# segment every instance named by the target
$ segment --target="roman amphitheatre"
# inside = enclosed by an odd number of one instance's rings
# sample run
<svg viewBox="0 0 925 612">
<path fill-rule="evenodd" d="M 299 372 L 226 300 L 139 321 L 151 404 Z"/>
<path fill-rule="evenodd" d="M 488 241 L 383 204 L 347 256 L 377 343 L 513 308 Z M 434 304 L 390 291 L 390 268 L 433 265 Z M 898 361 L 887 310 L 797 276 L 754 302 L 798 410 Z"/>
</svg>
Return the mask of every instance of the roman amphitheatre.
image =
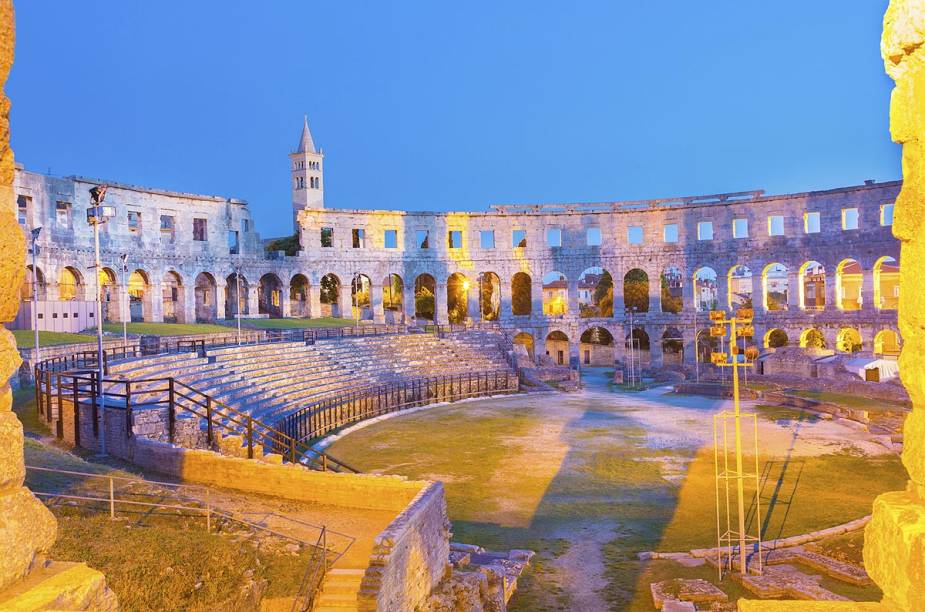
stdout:
<svg viewBox="0 0 925 612">
<path fill-rule="evenodd" d="M 778 610 L 823 602 L 818 609 L 921 610 L 915 546 L 922 520 L 920 389 L 910 384 L 920 365 L 907 355 L 921 334 L 908 322 L 915 234 L 909 232 L 912 177 L 785 194 L 755 190 L 634 200 L 493 204 L 468 212 L 344 209 L 325 203 L 325 162 L 305 116 L 297 125 L 287 153 L 294 227 L 288 237 L 261 239 L 259 214 L 245 201 L 79 176 L 52 176 L 4 159 L 5 269 L 5 395 L 22 424 L 8 427 L 0 494 L 11 519 L 1 524 L 0 609 L 507 610 Z M 902 27 L 922 3 L 893 1 L 883 41 L 888 72 L 899 82 L 922 61 Z M 12 6 L 5 1 L 2 24 L 12 36 Z M 909 141 L 894 124 L 895 140 Z"/>
</svg>

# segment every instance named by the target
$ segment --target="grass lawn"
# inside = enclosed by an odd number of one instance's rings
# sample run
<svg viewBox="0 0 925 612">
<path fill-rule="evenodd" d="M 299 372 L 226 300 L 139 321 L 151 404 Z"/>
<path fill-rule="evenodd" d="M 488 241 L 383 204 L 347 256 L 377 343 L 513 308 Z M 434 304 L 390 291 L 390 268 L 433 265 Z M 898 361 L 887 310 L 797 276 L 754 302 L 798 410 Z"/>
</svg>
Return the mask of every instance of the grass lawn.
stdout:
<svg viewBox="0 0 925 612">
<path fill-rule="evenodd" d="M 786 393 L 800 397 L 839 405 L 847 407 L 875 411 L 879 409 L 892 410 L 899 408 L 905 408 L 903 403 L 880 399 L 873 399 L 856 395 L 826 391 L 819 391 L 792 389 L 787 389 Z"/>
<path fill-rule="evenodd" d="M 183 324 L 143 322 L 131 322 L 126 325 L 128 334 L 140 335 L 144 334 L 149 335 L 169 336 L 214 333 L 232 333 L 234 329 L 220 325 L 205 323 Z M 117 334 L 122 334 L 122 323 L 104 323 L 104 331 Z"/>
<path fill-rule="evenodd" d="M 272 329 L 292 329 L 322 327 L 347 327 L 355 325 L 355 320 L 329 317 L 311 319 L 305 318 L 287 318 L 283 319 L 279 318 L 269 319 L 244 319 L 241 323 L 248 328 Z"/>
<path fill-rule="evenodd" d="M 60 345 L 78 343 L 88 343 L 96 341 L 96 335 L 59 332 L 39 331 L 39 341 L 41 346 L 45 346 Z M 18 347 L 25 348 L 30 348 L 34 347 L 34 330 L 11 330 L 14 336 Z"/>
</svg>

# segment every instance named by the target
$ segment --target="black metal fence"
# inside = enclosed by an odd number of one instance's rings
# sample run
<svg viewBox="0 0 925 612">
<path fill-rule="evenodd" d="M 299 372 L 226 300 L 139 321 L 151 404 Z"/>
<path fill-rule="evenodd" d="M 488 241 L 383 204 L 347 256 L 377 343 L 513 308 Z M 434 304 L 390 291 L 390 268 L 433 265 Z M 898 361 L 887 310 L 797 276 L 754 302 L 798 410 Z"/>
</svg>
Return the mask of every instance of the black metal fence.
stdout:
<svg viewBox="0 0 925 612">
<path fill-rule="evenodd" d="M 419 406 L 497 394 L 515 393 L 519 391 L 519 379 L 517 374 L 508 370 L 496 370 L 462 374 L 414 379 L 356 389 L 338 396 L 321 400 L 284 417 L 278 422 L 277 429 L 301 443 L 309 442 L 343 426 L 385 414 Z"/>
</svg>

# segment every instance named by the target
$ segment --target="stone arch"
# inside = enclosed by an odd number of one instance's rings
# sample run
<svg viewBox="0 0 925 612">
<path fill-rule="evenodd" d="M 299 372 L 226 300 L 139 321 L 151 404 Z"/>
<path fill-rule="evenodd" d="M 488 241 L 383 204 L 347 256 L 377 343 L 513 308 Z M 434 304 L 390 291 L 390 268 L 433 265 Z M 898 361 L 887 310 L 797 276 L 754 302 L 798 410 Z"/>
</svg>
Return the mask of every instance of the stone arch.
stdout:
<svg viewBox="0 0 925 612">
<path fill-rule="evenodd" d="M 238 315 L 245 316 L 249 315 L 249 306 L 247 297 L 249 292 L 249 284 L 246 277 L 243 274 L 233 273 L 226 277 L 225 296 L 225 319 L 235 319 Z"/>
<path fill-rule="evenodd" d="M 341 280 L 335 273 L 326 273 L 320 280 L 320 295 L 321 317 L 328 317 L 336 316 L 343 317 L 347 316 L 347 313 L 340 312 L 341 308 L 340 300 Z"/>
<path fill-rule="evenodd" d="M 532 334 L 525 332 L 518 332 L 513 339 L 513 344 L 522 346 L 531 360 L 535 360 L 535 342 Z"/>
<path fill-rule="evenodd" d="M 212 322 L 216 320 L 217 316 L 217 285 L 214 276 L 208 272 L 200 272 L 195 279 L 194 291 L 195 301 L 195 317 L 197 322 Z"/>
<path fill-rule="evenodd" d="M 624 305 L 627 309 L 631 310 L 635 309 L 635 312 L 648 312 L 649 308 L 649 280 L 648 275 L 644 270 L 637 268 L 633 268 L 624 275 L 623 282 L 623 287 Z"/>
<path fill-rule="evenodd" d="M 605 269 L 599 266 L 594 266 L 583 271 L 579 278 L 578 285 L 578 305 L 580 318 L 613 318 L 613 280 L 611 274 Z"/>
<path fill-rule="evenodd" d="M 581 362 L 584 365 L 599 366 L 612 366 L 614 362 L 614 338 L 610 331 L 604 327 L 600 326 L 593 326 L 586 329 L 581 335 L 579 339 L 579 347 Z"/>
<path fill-rule="evenodd" d="M 518 272 L 513 275 L 511 282 L 511 311 L 513 316 L 528 316 L 532 314 L 532 280 L 530 275 L 524 272 Z"/>
<path fill-rule="evenodd" d="M 825 267 L 820 263 L 816 261 L 808 261 L 801 265 L 799 272 L 798 288 L 799 288 L 800 307 L 804 310 L 817 311 L 824 310 L 826 303 L 826 274 Z"/>
<path fill-rule="evenodd" d="M 824 335 L 818 328 L 809 328 L 800 333 L 800 347 L 805 348 L 811 348 L 826 349 L 827 347 Z"/>
<path fill-rule="evenodd" d="M 462 272 L 455 272 L 448 277 L 446 287 L 447 311 L 448 319 L 450 323 L 460 324 L 466 322 L 469 317 L 469 294 L 471 287 L 471 282 Z"/>
<path fill-rule="evenodd" d="M 788 270 L 786 266 L 778 262 L 774 262 L 766 265 L 762 271 L 763 307 L 765 311 L 781 311 L 788 310 L 789 292 L 789 287 Z"/>
<path fill-rule="evenodd" d="M 30 301 L 33 297 L 33 283 L 32 264 L 26 265 L 26 272 L 21 289 L 21 299 L 25 301 Z M 42 301 L 47 299 L 47 289 L 45 277 L 41 267 L 36 266 L 36 278 L 37 288 L 35 296 L 38 301 Z"/>
<path fill-rule="evenodd" d="M 545 274 L 542 279 L 543 283 L 543 314 L 547 316 L 564 316 L 568 311 L 568 282 L 567 278 L 563 273 L 556 271 L 550 271 Z"/>
<path fill-rule="evenodd" d="M 569 366 L 570 348 L 570 342 L 568 336 L 563 331 L 557 330 L 553 330 L 547 334 L 545 341 L 545 353 L 556 365 Z"/>
<path fill-rule="evenodd" d="M 740 264 L 731 267 L 727 274 L 728 298 L 728 307 L 730 311 L 734 312 L 741 308 L 754 308 L 753 301 L 753 275 L 751 269 L 747 266 Z"/>
<path fill-rule="evenodd" d="M 664 313 L 679 314 L 683 309 L 683 274 L 679 268 L 675 266 L 669 266 L 660 274 L 661 294 L 661 311 Z"/>
<path fill-rule="evenodd" d="M 85 287 L 82 276 L 78 270 L 71 266 L 66 266 L 59 271 L 58 280 L 58 294 L 59 300 L 65 301 L 86 299 Z"/>
<path fill-rule="evenodd" d="M 127 283 L 127 292 L 129 303 L 129 320 L 133 322 L 151 321 L 151 305 L 150 284 L 148 275 L 144 270 L 136 269 L 128 276 Z"/>
<path fill-rule="evenodd" d="M 309 280 L 303 273 L 295 273 L 290 280 L 289 287 L 290 317 L 302 318 L 310 316 L 309 295 Z"/>
<path fill-rule="evenodd" d="M 860 310 L 862 303 L 862 279 L 863 271 L 858 261 L 849 258 L 841 261 L 836 268 L 836 305 L 839 310 L 848 311 Z"/>
<path fill-rule="evenodd" d="M 840 328 L 836 336 L 836 348 L 837 352 L 852 353 L 860 352 L 863 348 L 862 339 L 859 330 L 850 327 Z"/>
<path fill-rule="evenodd" d="M 899 263 L 892 257 L 886 256 L 878 259 L 873 268 L 874 306 L 880 310 L 897 310 L 899 301 Z"/>
<path fill-rule="evenodd" d="M 435 321 L 435 305 L 436 283 L 434 276 L 424 273 L 417 276 L 415 280 L 415 318 L 424 320 Z"/>
<path fill-rule="evenodd" d="M 710 335 L 709 330 L 698 330 L 696 341 L 696 361 L 704 363 L 711 363 L 713 352 L 718 352 L 720 347 L 717 338 Z"/>
<path fill-rule="evenodd" d="M 382 287 L 383 312 L 386 319 L 386 323 L 393 324 L 399 323 L 403 320 L 404 290 L 404 283 L 403 278 L 399 275 L 394 273 L 390 273 L 383 278 Z"/>
<path fill-rule="evenodd" d="M 282 282 L 275 273 L 269 272 L 261 276 L 258 283 L 258 313 L 268 315 L 272 318 L 279 318 L 283 316 L 282 301 Z"/>
<path fill-rule="evenodd" d="M 786 333 L 782 329 L 776 328 L 771 328 L 764 334 L 763 344 L 765 348 L 779 348 L 785 346 L 789 343 L 789 339 Z"/>
<path fill-rule="evenodd" d="M 694 271 L 693 280 L 695 300 L 695 308 L 697 312 L 707 312 L 719 308 L 718 295 L 718 277 L 716 271 L 712 268 L 708 266 L 703 266 Z"/>
<path fill-rule="evenodd" d="M 901 349 L 901 342 L 898 333 L 891 329 L 882 329 L 876 335 L 874 339 L 874 354 L 883 357 L 898 357 Z"/>
<path fill-rule="evenodd" d="M 357 273 L 352 277 L 351 284 L 351 307 L 353 310 L 353 318 L 360 320 L 372 320 L 373 317 L 371 297 L 372 285 L 370 277 L 362 273 Z"/>
<path fill-rule="evenodd" d="M 501 288 L 500 277 L 496 273 L 488 271 L 481 274 L 479 280 L 479 307 L 482 320 L 489 321 L 495 321 L 500 318 L 501 306 Z"/>
<path fill-rule="evenodd" d="M 183 289 L 182 278 L 176 271 L 167 271 L 164 275 L 161 282 L 162 304 L 162 317 L 164 322 L 173 323 L 185 323 L 185 298 Z"/>
<path fill-rule="evenodd" d="M 663 363 L 667 365 L 682 365 L 684 354 L 684 342 L 682 333 L 677 327 L 669 326 L 664 331 L 661 338 L 661 347 L 663 358 Z"/>
</svg>

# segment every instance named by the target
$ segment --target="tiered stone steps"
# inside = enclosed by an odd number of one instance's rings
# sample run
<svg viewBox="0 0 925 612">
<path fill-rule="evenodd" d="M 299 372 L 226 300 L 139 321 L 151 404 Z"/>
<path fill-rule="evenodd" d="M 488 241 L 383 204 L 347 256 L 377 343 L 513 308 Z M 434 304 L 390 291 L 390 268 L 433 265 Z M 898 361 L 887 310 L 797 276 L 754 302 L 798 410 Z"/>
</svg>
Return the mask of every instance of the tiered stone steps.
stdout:
<svg viewBox="0 0 925 612">
<path fill-rule="evenodd" d="M 316 612 L 341 612 L 358 610 L 357 597 L 365 571 L 361 569 L 332 569 L 327 571 L 313 609 Z"/>
</svg>

